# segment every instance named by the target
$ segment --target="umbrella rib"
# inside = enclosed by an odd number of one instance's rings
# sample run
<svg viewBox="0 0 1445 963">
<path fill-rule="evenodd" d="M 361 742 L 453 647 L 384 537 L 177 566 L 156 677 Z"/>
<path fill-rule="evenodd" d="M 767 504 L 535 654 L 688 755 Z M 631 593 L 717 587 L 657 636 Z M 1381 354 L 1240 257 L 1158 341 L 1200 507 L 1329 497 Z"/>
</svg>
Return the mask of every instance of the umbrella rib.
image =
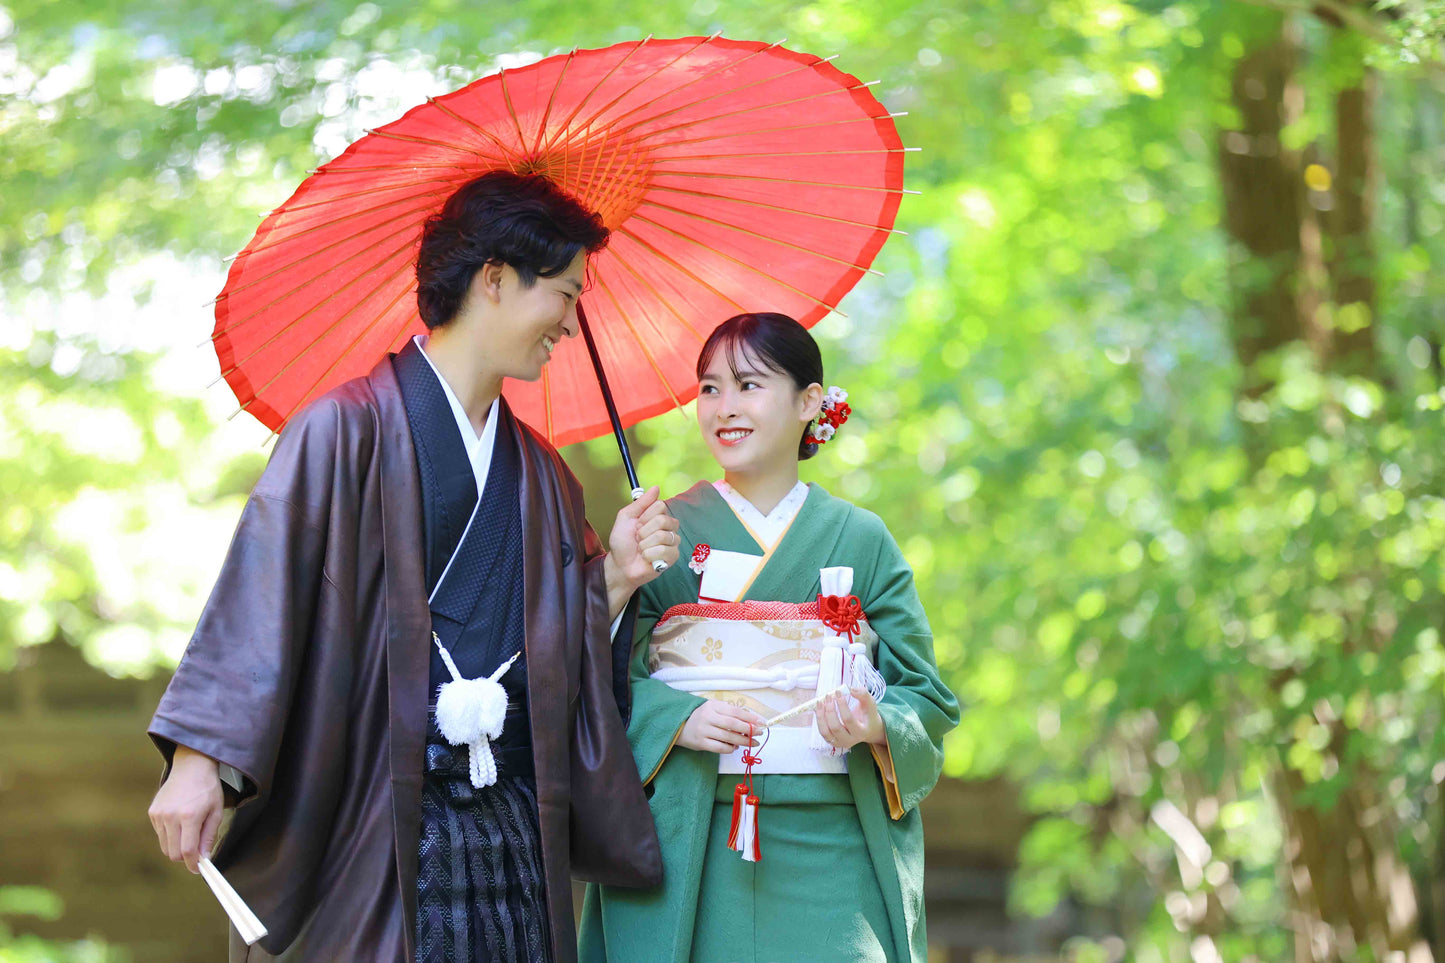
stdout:
<svg viewBox="0 0 1445 963">
<path fill-rule="evenodd" d="M 713 255 L 725 259 L 801 296 L 831 311 L 836 310 L 835 306 L 829 304 L 816 296 L 804 291 L 789 283 L 773 276 L 750 264 L 724 252 L 718 250 L 691 236 L 639 214 L 634 214 L 633 218 L 646 222 L 677 237 L 703 248 Z"/>
<path fill-rule="evenodd" d="M 412 189 L 423 184 L 450 184 L 455 178 L 434 177 L 425 180 L 406 182 L 399 182 L 384 186 L 354 191 L 347 193 L 332 195 L 324 199 L 308 203 L 280 207 L 269 213 L 273 214 L 292 213 L 298 211 L 333 205 L 340 202 L 389 191 Z M 358 214 L 367 213 L 389 205 L 384 204 L 377 207 L 348 213 L 348 218 Z M 411 200 L 424 195 L 415 194 L 407 197 L 395 199 L 391 202 Z"/>
<path fill-rule="evenodd" d="M 659 304 L 666 308 L 672 315 L 700 344 L 708 338 L 693 326 L 692 322 L 687 320 L 678 309 L 672 306 L 672 301 L 662 296 L 662 292 L 657 291 L 657 286 L 644 276 L 642 272 L 631 266 L 631 262 L 614 251 L 613 258 L 619 266 L 636 279 Z M 663 337 L 662 333 L 657 332 L 658 337 Z"/>
<path fill-rule="evenodd" d="M 546 133 L 547 125 L 559 90 L 567 72 L 576 57 L 577 50 L 574 46 L 572 51 L 568 53 L 559 71 L 542 118 L 538 126 L 537 133 L 531 148 L 531 152 L 534 156 L 539 154 L 542 140 Z"/>
<path fill-rule="evenodd" d="M 253 278 L 221 292 L 213 303 L 228 300 L 237 293 L 291 269 L 311 259 L 356 239 L 357 235 L 353 234 L 339 239 L 305 254 L 258 277 Z M 299 238 L 336 222 L 329 222 L 277 240 L 277 242 L 244 253 L 250 255 L 274 249 L 285 243 Z M 371 246 L 373 247 L 394 237 L 412 225 L 408 224 L 397 230 L 382 236 Z M 379 228 L 394 223 L 400 217 L 394 217 L 375 225 Z M 419 213 L 427 209 L 420 207 L 406 212 L 407 215 Z M 371 250 L 369 246 L 359 253 Z"/>
<path fill-rule="evenodd" d="M 551 150 L 557 145 L 558 140 L 566 137 L 570 132 L 572 122 L 598 89 L 609 80 L 627 61 L 650 41 L 652 37 L 648 36 L 627 51 L 607 72 L 603 77 L 586 90 L 585 94 L 565 120 L 560 124 L 556 135 L 547 139 L 546 149 Z"/>
<path fill-rule="evenodd" d="M 702 98 L 632 122 L 623 131 L 629 131 L 640 125 L 660 119 L 678 111 L 691 108 L 721 96 L 728 96 L 751 87 L 785 77 L 804 70 L 810 70 L 832 58 L 819 59 L 813 63 L 795 67 L 790 70 L 728 90 L 714 93 Z M 664 92 L 614 119 L 615 123 L 680 91 L 747 62 L 781 46 L 781 41 L 757 49 L 739 59 L 725 62 L 714 69 L 688 82 Z"/>
<path fill-rule="evenodd" d="M 624 145 L 616 140 L 604 140 L 603 146 L 598 147 L 597 154 L 584 179 L 579 171 L 578 177 L 587 191 L 598 191 L 594 198 L 590 198 L 592 207 L 600 209 L 606 202 L 611 200 L 623 186 L 623 179 L 611 175 L 621 157 Z M 627 184 L 631 184 L 630 178 Z"/>
<path fill-rule="evenodd" d="M 776 133 L 785 133 L 870 121 L 879 121 L 891 119 L 893 115 L 871 115 L 864 114 L 837 120 L 814 123 L 797 124 L 781 127 L 762 129 L 751 129 L 720 134 L 715 134 L 672 141 L 660 146 L 658 150 L 739 137 L 752 137 Z M 664 158 L 672 160 L 681 158 Z"/>
<path fill-rule="evenodd" d="M 884 277 L 882 272 L 840 257 L 812 250 L 806 247 L 705 215 L 685 210 L 644 198 L 639 204 L 653 207 L 736 231 L 748 236 L 784 246 L 809 255 L 861 270 L 879 277 Z M 658 223 L 649 218 L 649 223 Z"/>
<path fill-rule="evenodd" d="M 289 332 L 313 313 L 330 303 L 342 294 L 342 291 L 336 291 L 288 322 L 277 330 L 264 342 L 256 347 L 245 357 L 235 361 L 231 366 L 222 372 L 216 381 L 228 376 L 245 365 L 280 338 Z M 355 307 L 376 293 L 380 285 L 363 296 L 337 320 L 336 324 L 354 311 Z M 393 251 L 377 262 L 373 270 L 379 268 L 405 249 L 400 248 Z M 409 262 L 405 262 L 382 282 L 387 283 L 396 277 L 408 266 Z M 330 333 L 334 325 L 322 332 L 316 340 Z M 237 329 L 233 326 L 227 328 L 223 334 L 229 334 Z"/>
<path fill-rule="evenodd" d="M 403 228 L 381 238 L 375 242 L 345 258 L 274 298 L 245 316 L 228 325 L 224 332 L 216 332 L 212 337 L 213 341 L 223 333 L 232 333 L 284 300 L 325 278 L 328 273 L 356 257 L 364 254 L 407 229 Z M 408 249 L 414 243 L 409 239 L 383 256 L 383 262 Z M 336 297 L 335 292 L 325 300 Z"/>
<path fill-rule="evenodd" d="M 333 176 L 345 174 L 364 173 L 373 173 L 393 171 L 408 171 L 442 169 L 455 170 L 466 170 L 465 165 L 458 163 L 454 164 L 442 163 L 431 164 L 421 163 L 414 164 L 396 164 L 390 165 L 334 167 L 329 164 L 309 171 L 309 175 L 326 175 Z"/>
<path fill-rule="evenodd" d="M 506 79 L 507 70 L 503 69 L 498 73 L 498 77 L 505 105 L 516 132 L 519 143 L 524 149 L 527 141 L 517 113 L 512 102 Z M 515 162 L 510 165 L 515 169 Z"/>
<path fill-rule="evenodd" d="M 403 328 L 401 334 L 395 339 L 391 343 L 388 347 L 387 354 L 393 353 L 400 349 L 403 344 L 409 339 L 405 328 Z"/>
<path fill-rule="evenodd" d="M 251 248 L 245 249 L 231 259 L 235 260 L 272 250 L 316 231 L 348 221 L 360 215 L 373 213 L 397 206 L 399 203 L 438 196 L 435 191 L 429 191 L 397 199 L 358 211 L 346 212 L 335 218 L 310 225 L 304 229 L 273 239 L 269 234 L 264 242 Z M 380 227 L 392 223 L 400 217 L 414 215 L 428 210 L 431 204 L 406 209 L 401 213 L 378 223 L 373 227 Z M 329 245 L 324 250 L 354 238 L 355 233 Z"/>
<path fill-rule="evenodd" d="M 673 306 L 669 300 L 663 297 L 652 282 L 645 277 L 617 252 L 613 251 L 611 255 L 613 260 L 630 274 L 643 286 L 656 301 L 664 306 L 677 320 L 688 331 L 701 343 L 706 340 L 678 310 Z"/>
<path fill-rule="evenodd" d="M 287 413 L 283 421 L 289 420 L 292 415 L 310 401 L 318 388 L 330 375 L 350 354 L 354 352 L 365 336 L 381 322 L 389 311 L 396 305 L 407 292 L 403 291 L 382 311 L 378 313 L 375 319 L 351 343 L 337 358 L 330 367 L 317 378 L 307 392 Z"/>
<path fill-rule="evenodd" d="M 748 180 L 802 185 L 808 187 L 817 187 L 854 190 L 862 190 L 904 194 L 921 194 L 919 191 L 880 185 L 866 185 L 808 181 L 791 178 L 774 177 L 765 175 L 716 173 L 689 171 L 678 171 L 674 172 L 662 172 L 657 176 L 710 178 L 740 180 Z"/>
<path fill-rule="evenodd" d="M 254 392 L 258 396 L 268 390 L 272 385 L 321 342 L 333 332 L 365 302 L 402 273 L 406 266 L 404 264 L 383 278 L 314 338 L 307 345 L 271 376 L 269 380 Z M 247 358 L 228 369 L 221 377 L 229 376 L 262 351 L 299 322 L 332 299 L 328 298 L 302 314 L 252 352 Z M 380 268 L 386 261 L 381 261 L 373 270 Z M 395 299 L 387 310 L 396 304 Z"/>
<path fill-rule="evenodd" d="M 716 34 L 711 37 L 702 38 L 690 48 L 680 53 L 669 62 L 658 67 L 650 74 L 639 79 L 630 87 L 615 97 L 605 105 L 594 111 L 579 127 L 584 130 L 589 129 L 593 123 L 611 108 L 644 84 L 653 81 L 664 72 L 715 38 Z M 680 87 L 668 91 L 614 118 L 613 125 L 630 114 L 686 86 L 685 84 Z M 577 112 L 576 110 L 568 120 L 568 127 Z M 702 78 L 695 78 L 691 83 Z M 610 73 L 605 80 L 610 78 Z"/>
<path fill-rule="evenodd" d="M 885 230 L 889 233 L 905 235 L 907 233 L 893 228 L 885 229 L 875 222 L 864 222 L 811 211 L 795 209 L 740 197 L 696 191 L 664 185 L 653 184 L 648 190 L 653 191 L 660 191 L 694 197 L 717 200 L 747 205 L 777 212 L 798 215 L 871 230 Z"/>
<path fill-rule="evenodd" d="M 898 148 L 864 148 L 818 151 L 794 151 L 788 152 L 776 151 L 746 152 L 706 155 L 683 155 L 664 157 L 652 155 L 653 164 L 703 160 L 729 160 L 741 158 L 810 157 L 819 156 L 891 154 L 896 153 L 919 152 L 923 148 L 911 147 Z M 669 147 L 675 146 L 677 142 L 673 142 L 664 146 Z"/>
<path fill-rule="evenodd" d="M 368 130 L 369 135 L 390 139 L 440 148 L 466 154 L 470 156 L 476 156 L 476 151 L 467 147 L 440 141 L 408 135 L 404 135 L 381 129 Z"/>
<path fill-rule="evenodd" d="M 443 104 L 440 100 L 428 97 L 428 103 L 443 113 L 475 131 L 493 142 L 505 156 L 504 158 L 510 165 L 516 157 L 516 152 L 503 142 L 495 135 L 468 118 L 464 117 Z M 506 93 L 505 83 L 503 79 L 503 92 Z"/>
<path fill-rule="evenodd" d="M 554 434 L 550 379 L 548 366 L 544 365 L 541 372 L 544 401 L 546 439 L 549 444 L 553 444 Z"/>
<path fill-rule="evenodd" d="M 617 310 L 619 316 L 661 383 L 675 407 L 681 407 L 683 403 L 678 398 L 653 355 L 623 310 L 617 298 L 604 278 L 600 277 L 597 282 Z"/>
<path fill-rule="evenodd" d="M 740 312 L 745 312 L 746 308 L 733 298 L 702 278 L 648 241 L 629 229 L 625 225 L 618 228 L 617 231 L 645 248 L 655 256 L 692 280 L 735 308 Z"/>
<path fill-rule="evenodd" d="M 746 55 L 736 60 L 729 60 L 698 76 L 678 86 L 662 92 L 620 114 L 613 120 L 614 124 L 655 104 L 659 101 L 689 87 L 707 80 L 718 74 L 739 66 L 780 46 L 780 42 L 755 49 Z M 716 39 L 720 32 L 706 38 L 660 70 L 669 68 L 684 56 L 693 53 L 700 47 Z"/>
<path fill-rule="evenodd" d="M 621 149 L 613 142 L 613 149 L 608 153 L 606 166 L 599 173 L 596 169 L 597 163 L 593 164 L 593 170 L 588 172 L 586 183 L 589 190 L 595 182 L 601 185 L 600 194 L 592 205 L 597 210 L 603 206 L 621 191 L 624 181 L 622 177 L 608 177 L 621 158 Z M 624 182 L 630 185 L 632 181 L 630 178 Z M 602 150 L 599 149 L 599 158 Z"/>
<path fill-rule="evenodd" d="M 713 115 L 706 119 L 707 124 L 756 112 L 788 107 L 840 93 L 850 93 L 874 85 L 869 83 L 848 87 L 834 87 L 790 100 L 765 104 L 756 104 L 725 113 Z M 695 126 L 697 122 L 683 121 L 669 126 L 647 131 L 646 136 L 650 138 L 676 130 Z M 668 115 L 662 114 L 636 123 L 620 133 L 628 133 L 636 127 Z M 706 98 L 691 107 L 716 98 Z"/>
</svg>

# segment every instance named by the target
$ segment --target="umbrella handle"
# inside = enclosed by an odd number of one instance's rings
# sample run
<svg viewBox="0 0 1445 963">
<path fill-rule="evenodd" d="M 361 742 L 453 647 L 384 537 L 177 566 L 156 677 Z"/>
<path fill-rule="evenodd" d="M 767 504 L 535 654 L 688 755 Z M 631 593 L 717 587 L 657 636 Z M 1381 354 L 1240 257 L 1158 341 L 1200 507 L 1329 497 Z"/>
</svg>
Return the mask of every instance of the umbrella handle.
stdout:
<svg viewBox="0 0 1445 963">
<path fill-rule="evenodd" d="M 631 489 L 632 500 L 636 502 L 645 492 L 639 482 L 627 442 L 604 369 L 587 320 L 585 311 L 579 298 L 577 305 L 578 321 L 599 385 Z M 668 568 L 667 562 L 653 561 L 652 568 L 659 574 Z"/>
<path fill-rule="evenodd" d="M 654 572 L 660 574 L 665 571 L 669 567 L 667 563 L 660 560 L 651 562 Z M 639 487 L 634 487 L 631 493 L 631 497 L 634 502 L 645 494 L 645 490 Z"/>
</svg>

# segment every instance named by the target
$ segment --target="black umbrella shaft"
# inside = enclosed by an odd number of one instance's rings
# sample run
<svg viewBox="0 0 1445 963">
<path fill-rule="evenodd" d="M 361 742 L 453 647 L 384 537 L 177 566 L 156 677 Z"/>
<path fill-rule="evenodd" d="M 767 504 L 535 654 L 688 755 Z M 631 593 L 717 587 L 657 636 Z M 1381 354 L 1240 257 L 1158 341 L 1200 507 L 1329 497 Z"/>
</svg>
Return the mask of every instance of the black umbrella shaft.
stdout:
<svg viewBox="0 0 1445 963">
<path fill-rule="evenodd" d="M 622 458 L 625 470 L 635 498 L 641 489 L 624 432 L 601 360 L 582 305 L 580 300 L 577 305 L 577 317 L 595 372 L 613 430 Z"/>
</svg>

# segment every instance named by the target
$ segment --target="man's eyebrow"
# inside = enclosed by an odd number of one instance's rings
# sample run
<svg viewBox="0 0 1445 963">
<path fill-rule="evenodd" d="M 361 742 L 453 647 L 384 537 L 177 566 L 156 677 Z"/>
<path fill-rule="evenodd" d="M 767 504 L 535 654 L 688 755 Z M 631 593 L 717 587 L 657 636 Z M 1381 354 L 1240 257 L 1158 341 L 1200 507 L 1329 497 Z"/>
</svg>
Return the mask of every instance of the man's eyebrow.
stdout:
<svg viewBox="0 0 1445 963">
<path fill-rule="evenodd" d="M 570 279 L 565 279 L 566 283 L 572 285 L 574 289 L 574 293 L 581 293 L 583 286 L 582 282 L 578 280 L 569 278 Z"/>
</svg>

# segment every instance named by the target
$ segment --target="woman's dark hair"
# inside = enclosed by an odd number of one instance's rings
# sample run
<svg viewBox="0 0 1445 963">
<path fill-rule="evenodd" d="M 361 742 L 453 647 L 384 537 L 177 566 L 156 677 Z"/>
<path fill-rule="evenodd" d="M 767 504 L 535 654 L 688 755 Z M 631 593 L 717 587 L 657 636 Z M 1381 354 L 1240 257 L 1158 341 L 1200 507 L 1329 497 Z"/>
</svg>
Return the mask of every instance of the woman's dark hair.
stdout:
<svg viewBox="0 0 1445 963">
<path fill-rule="evenodd" d="M 788 376 L 800 392 L 813 384 L 822 384 L 824 374 L 820 349 L 808 330 L 793 318 L 779 313 L 763 312 L 737 315 L 725 321 L 714 330 L 702 346 L 695 371 L 699 380 L 719 350 L 724 352 L 734 376 L 738 375 L 737 361 L 740 357 L 753 359 L 771 371 Z M 810 458 L 818 451 L 818 444 L 808 440 L 806 427 L 799 443 L 798 457 L 801 461 Z"/>
<path fill-rule="evenodd" d="M 447 324 L 456 316 L 476 272 L 488 263 L 503 263 L 515 269 L 523 285 L 529 287 L 540 277 L 554 277 L 565 271 L 579 252 L 595 253 L 607 245 L 609 233 L 600 218 L 544 176 L 496 170 L 473 179 L 450 196 L 439 213 L 426 220 L 416 264 L 418 309 L 428 329 Z"/>
</svg>

